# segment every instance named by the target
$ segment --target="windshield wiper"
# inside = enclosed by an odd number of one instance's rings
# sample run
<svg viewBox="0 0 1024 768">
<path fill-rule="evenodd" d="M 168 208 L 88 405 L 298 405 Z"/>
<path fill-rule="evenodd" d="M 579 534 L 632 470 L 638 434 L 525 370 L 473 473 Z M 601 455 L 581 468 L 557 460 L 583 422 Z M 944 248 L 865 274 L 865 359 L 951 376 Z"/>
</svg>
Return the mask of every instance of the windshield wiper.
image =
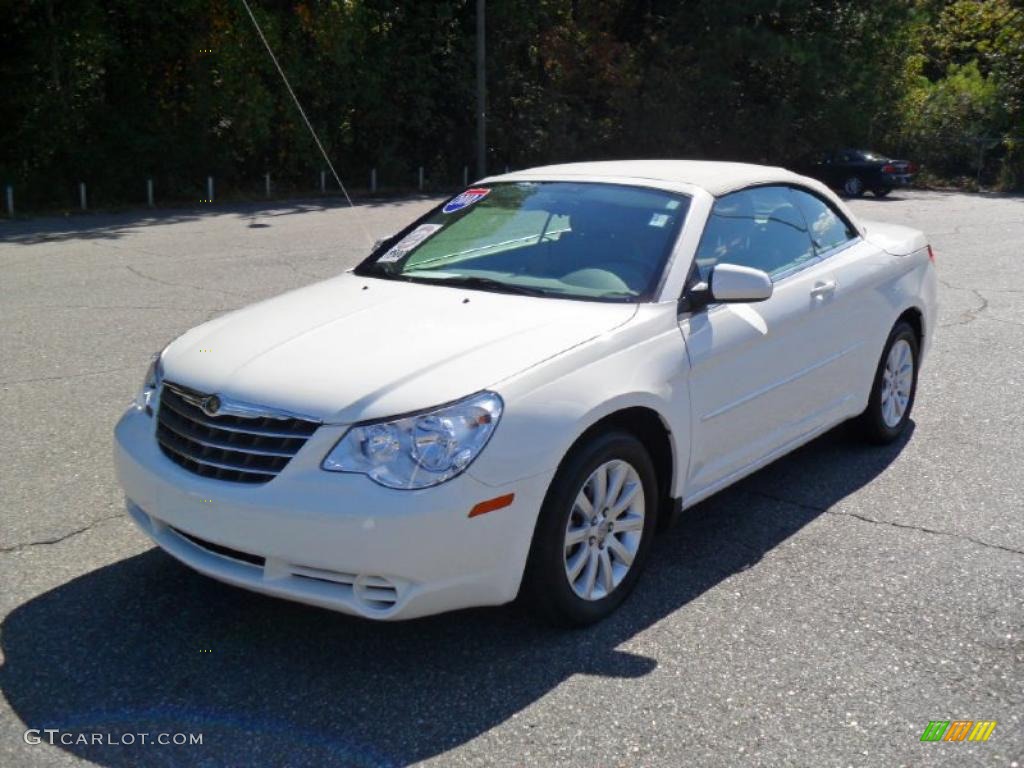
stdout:
<svg viewBox="0 0 1024 768">
<path fill-rule="evenodd" d="M 636 300 L 639 294 L 637 292 L 628 290 L 626 291 L 608 291 L 597 295 L 595 298 L 603 300 L 626 301 Z"/>
<path fill-rule="evenodd" d="M 548 296 L 557 295 L 557 292 L 549 291 L 539 287 L 533 287 L 507 283 L 490 278 L 477 276 L 427 277 L 413 276 L 406 274 L 404 278 L 416 282 L 426 282 L 434 284 L 514 294 L 534 296 Z"/>
</svg>

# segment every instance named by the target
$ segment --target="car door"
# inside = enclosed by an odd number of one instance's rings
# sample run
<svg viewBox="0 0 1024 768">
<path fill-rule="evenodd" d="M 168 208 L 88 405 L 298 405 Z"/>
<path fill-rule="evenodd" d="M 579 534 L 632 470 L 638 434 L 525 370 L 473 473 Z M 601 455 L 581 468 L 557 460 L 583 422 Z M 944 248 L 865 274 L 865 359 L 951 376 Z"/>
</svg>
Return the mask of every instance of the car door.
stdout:
<svg viewBox="0 0 1024 768">
<path fill-rule="evenodd" d="M 828 152 L 821 166 L 821 173 L 819 177 L 823 182 L 831 186 L 835 186 L 839 182 L 839 178 L 842 174 L 840 163 L 840 154 Z"/>
<path fill-rule="evenodd" d="M 859 401 L 870 387 L 881 351 L 881 346 L 888 333 L 892 309 L 881 285 L 887 274 L 891 257 L 878 247 L 862 238 L 854 227 L 833 204 L 812 190 L 802 187 L 793 187 L 791 193 L 806 222 L 820 265 L 817 269 L 820 280 L 831 288 L 819 297 L 825 311 L 820 313 L 819 331 L 830 338 L 838 356 L 825 372 L 825 383 L 833 392 L 851 395 L 849 416 L 865 405 Z"/>
<path fill-rule="evenodd" d="M 834 278 L 815 251 L 805 222 L 787 186 L 759 186 L 724 196 L 715 202 L 699 246 L 691 280 L 706 280 L 714 264 L 729 263 L 765 270 L 774 279 L 773 297 L 759 303 L 715 304 L 680 316 L 680 326 L 690 359 L 691 455 L 687 487 L 689 499 L 712 492 L 768 456 L 778 453 L 828 422 L 846 393 L 838 394 L 826 384 L 834 380 L 830 368 L 836 349 L 827 329 L 835 324 L 827 318 L 833 306 Z"/>
</svg>

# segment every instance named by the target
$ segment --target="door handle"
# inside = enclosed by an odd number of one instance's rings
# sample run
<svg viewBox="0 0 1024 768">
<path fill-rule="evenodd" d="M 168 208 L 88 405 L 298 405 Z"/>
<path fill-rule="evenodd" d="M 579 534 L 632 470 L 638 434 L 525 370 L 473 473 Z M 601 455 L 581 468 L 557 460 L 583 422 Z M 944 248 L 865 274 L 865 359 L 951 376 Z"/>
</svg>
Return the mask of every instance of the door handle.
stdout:
<svg viewBox="0 0 1024 768">
<path fill-rule="evenodd" d="M 810 291 L 810 295 L 815 298 L 827 296 L 833 294 L 837 287 L 837 281 L 833 279 L 828 281 L 816 283 Z"/>
</svg>

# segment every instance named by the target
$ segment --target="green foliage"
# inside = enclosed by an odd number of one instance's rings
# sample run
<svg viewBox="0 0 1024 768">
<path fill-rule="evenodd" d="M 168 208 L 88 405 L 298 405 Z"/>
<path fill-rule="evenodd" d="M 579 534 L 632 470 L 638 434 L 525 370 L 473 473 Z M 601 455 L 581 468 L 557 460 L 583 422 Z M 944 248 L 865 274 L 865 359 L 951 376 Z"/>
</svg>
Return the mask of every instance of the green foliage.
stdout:
<svg viewBox="0 0 1024 768">
<path fill-rule="evenodd" d="M 946 175 L 978 173 L 979 146 L 985 150 L 984 177 L 1013 185 L 1024 182 L 1024 22 L 1013 0 L 519 0 L 488 2 L 488 162 L 492 168 L 605 157 L 678 156 L 728 158 L 791 164 L 830 145 L 861 145 L 905 153 Z M 323 163 L 238 0 L 178 0 L 174 3 L 141 3 L 136 0 L 8 0 L 0 37 L 0 180 L 16 184 L 23 208 L 71 204 L 75 182 L 86 179 L 97 203 L 144 200 L 144 178 L 154 177 L 161 198 L 198 199 L 207 174 L 216 175 L 220 193 L 255 194 L 268 170 L 281 188 L 312 189 Z M 384 184 L 412 186 L 420 164 L 436 184 L 455 185 L 474 156 L 475 0 L 249 0 L 343 179 L 363 187 L 373 166 Z"/>
<path fill-rule="evenodd" d="M 1005 119 L 1001 109 L 998 85 L 994 75 L 984 76 L 979 69 L 978 62 L 972 59 L 965 64 L 949 64 L 944 76 L 934 82 L 919 74 L 907 90 L 900 109 L 903 138 L 916 149 L 915 156 L 934 171 L 944 174 L 953 174 L 976 165 L 983 153 L 1000 145 Z"/>
<path fill-rule="evenodd" d="M 949 177 L 966 173 L 1010 188 L 1024 186 L 1024 153 L 1020 150 L 1024 132 L 1024 10 L 1009 0 L 953 0 L 947 3 L 922 0 L 901 84 L 902 99 L 890 138 L 927 165 L 932 172 Z"/>
</svg>

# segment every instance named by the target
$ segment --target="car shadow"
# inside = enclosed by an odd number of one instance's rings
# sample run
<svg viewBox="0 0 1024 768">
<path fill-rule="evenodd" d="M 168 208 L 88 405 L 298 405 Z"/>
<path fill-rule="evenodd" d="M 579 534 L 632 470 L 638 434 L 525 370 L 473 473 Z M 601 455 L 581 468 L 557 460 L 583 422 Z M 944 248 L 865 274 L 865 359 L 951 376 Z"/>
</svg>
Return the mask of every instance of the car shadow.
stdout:
<svg viewBox="0 0 1024 768">
<path fill-rule="evenodd" d="M 869 194 L 858 198 L 854 198 L 844 197 L 845 200 L 857 199 L 869 202 L 879 202 L 883 203 L 898 202 L 906 202 L 908 198 L 898 195 L 891 194 L 881 197 Z"/>
<path fill-rule="evenodd" d="M 59 728 L 73 735 L 63 750 L 104 766 L 281 764 L 285 765 L 403 766 L 447 751 L 512 718 L 573 675 L 639 679 L 655 669 L 657 660 L 618 649 L 620 645 L 738 572 L 755 567 L 766 553 L 886 470 L 910 437 L 884 448 L 864 446 L 841 427 L 684 513 L 679 523 L 657 540 L 648 569 L 633 596 L 608 620 L 584 630 L 558 631 L 533 625 L 510 609 L 473 610 L 397 624 L 378 624 L 245 592 L 197 575 L 155 549 L 85 574 L 16 608 L 3 623 L 0 689 L 27 729 Z M 202 733 L 203 745 L 143 747 L 141 733 Z M 97 732 L 117 742 L 134 733 L 132 746 L 85 743 L 76 735 Z"/>
</svg>

